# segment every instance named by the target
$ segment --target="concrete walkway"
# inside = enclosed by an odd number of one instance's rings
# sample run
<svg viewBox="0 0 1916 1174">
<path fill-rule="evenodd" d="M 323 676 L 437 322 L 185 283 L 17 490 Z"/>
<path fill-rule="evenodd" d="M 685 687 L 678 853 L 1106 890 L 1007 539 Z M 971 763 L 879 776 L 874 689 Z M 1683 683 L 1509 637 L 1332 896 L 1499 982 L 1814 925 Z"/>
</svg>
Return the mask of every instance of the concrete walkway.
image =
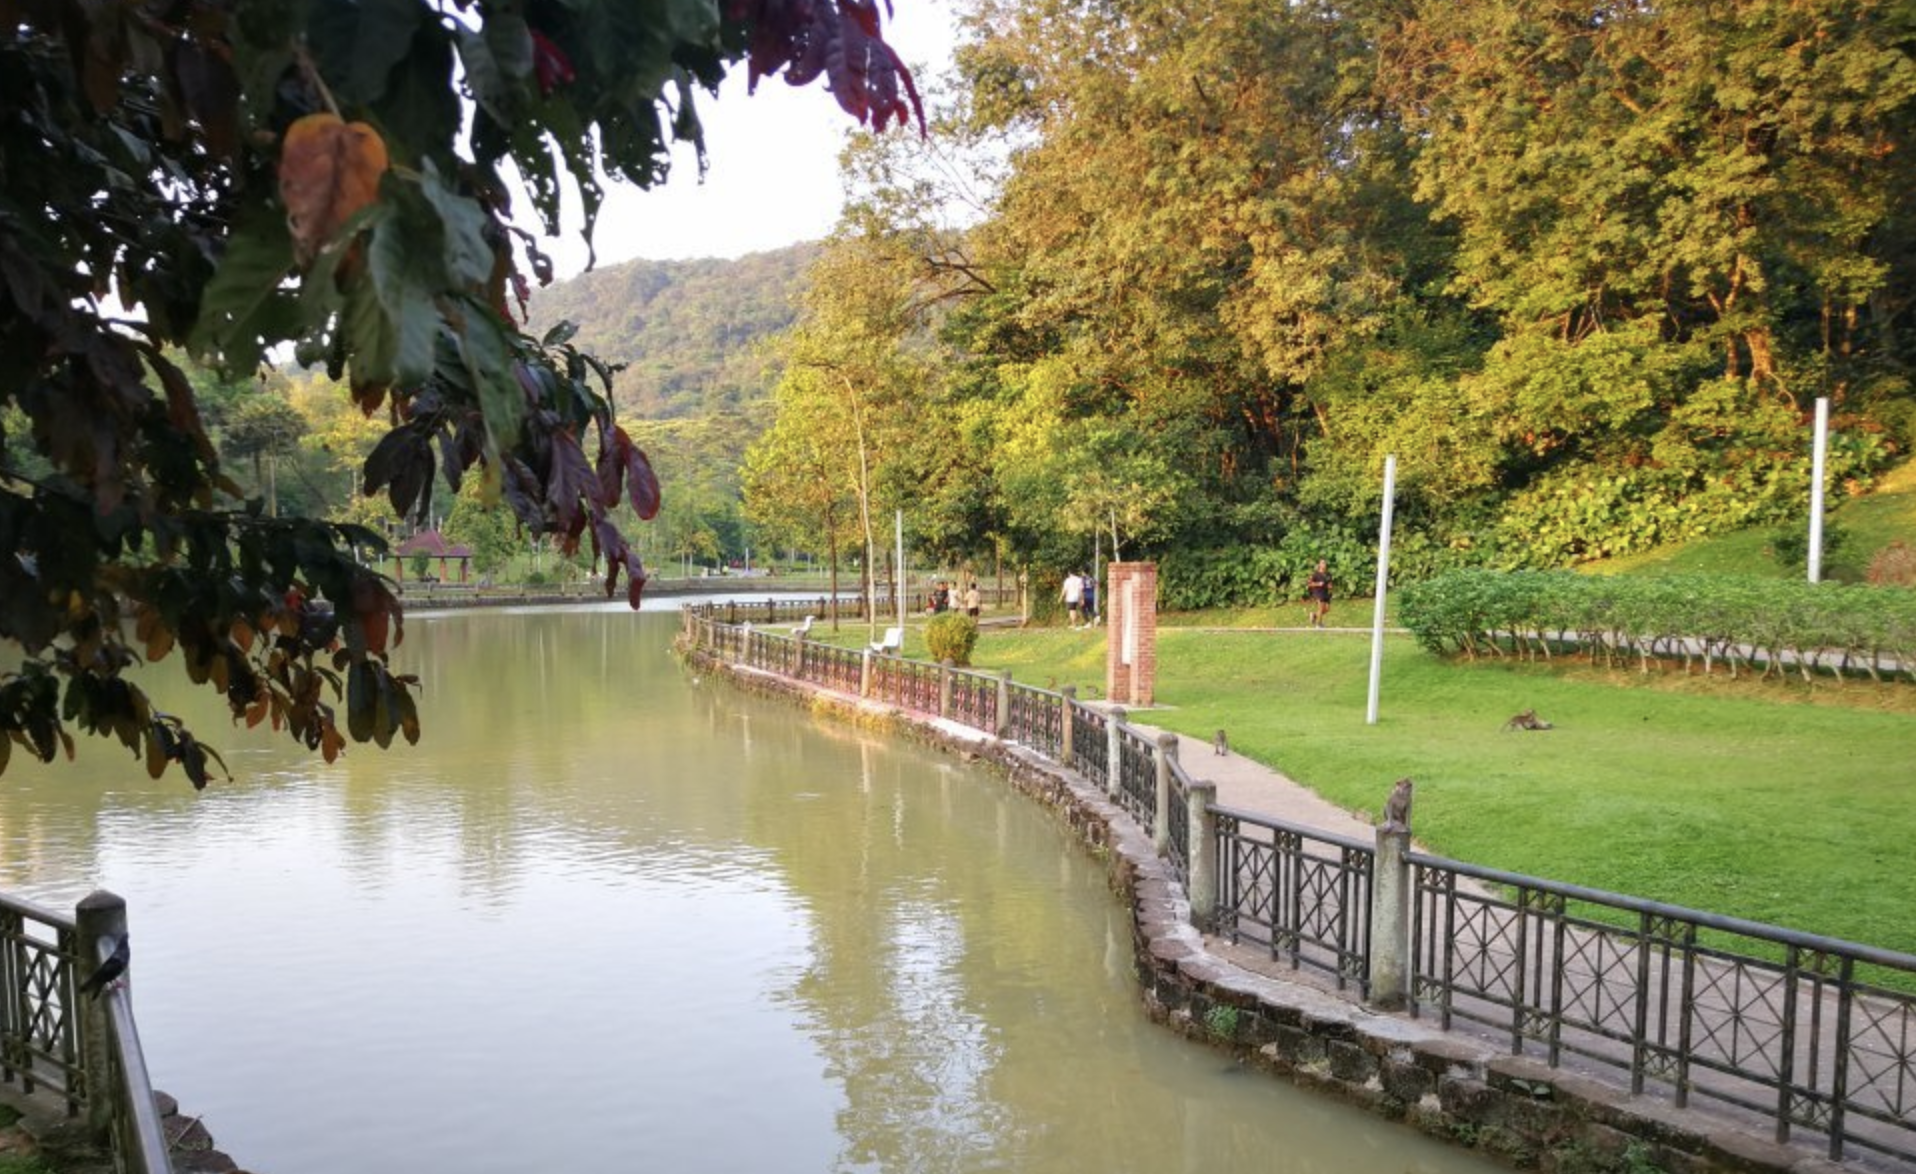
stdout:
<svg viewBox="0 0 1916 1174">
<path fill-rule="evenodd" d="M 1178 758 L 1190 776 L 1216 784 L 1218 802 L 1222 806 L 1239 808 L 1320 831 L 1371 842 L 1374 837 L 1373 821 L 1342 809 L 1274 769 L 1235 752 L 1218 755 L 1211 743 L 1180 734 L 1178 738 Z M 1163 731 L 1135 719 L 1149 711 L 1134 711 L 1127 714 L 1126 723 L 1153 739 Z M 1380 809 L 1387 792 L 1380 792 L 1378 799 Z"/>
</svg>

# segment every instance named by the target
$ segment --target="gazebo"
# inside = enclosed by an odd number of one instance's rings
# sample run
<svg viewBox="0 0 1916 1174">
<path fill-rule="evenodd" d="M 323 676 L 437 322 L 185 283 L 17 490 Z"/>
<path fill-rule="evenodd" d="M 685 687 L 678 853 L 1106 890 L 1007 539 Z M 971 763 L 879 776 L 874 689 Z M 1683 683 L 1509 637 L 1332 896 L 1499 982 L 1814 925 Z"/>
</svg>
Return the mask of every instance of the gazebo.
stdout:
<svg viewBox="0 0 1916 1174">
<path fill-rule="evenodd" d="M 403 583 L 405 563 L 422 554 L 438 560 L 438 582 L 455 581 L 462 584 L 468 582 L 468 569 L 473 552 L 469 546 L 448 543 L 437 529 L 421 530 L 399 543 L 394 552 L 393 579 Z M 457 579 L 453 580 L 448 564 L 457 562 Z"/>
</svg>

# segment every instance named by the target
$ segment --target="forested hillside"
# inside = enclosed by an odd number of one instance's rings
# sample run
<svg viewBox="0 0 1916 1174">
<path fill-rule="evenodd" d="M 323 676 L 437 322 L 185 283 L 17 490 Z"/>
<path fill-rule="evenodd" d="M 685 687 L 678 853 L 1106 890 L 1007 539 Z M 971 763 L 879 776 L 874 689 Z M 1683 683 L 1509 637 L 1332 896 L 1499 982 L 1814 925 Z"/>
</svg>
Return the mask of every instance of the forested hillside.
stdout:
<svg viewBox="0 0 1916 1174">
<path fill-rule="evenodd" d="M 791 343 L 774 427 L 747 461 L 747 509 L 764 527 L 865 543 L 866 519 L 903 508 L 911 543 L 958 560 L 994 551 L 1054 572 L 1102 549 L 1161 560 L 1166 600 L 1179 605 L 1267 599 L 1320 556 L 1348 586 L 1370 575 L 1385 455 L 1398 458 L 1396 571 L 1415 576 L 1453 565 L 1564 567 L 1748 526 L 1801 527 L 1807 513 L 1813 403 L 1832 401 L 1831 489 L 1859 494 L 1910 451 L 1916 422 L 1916 5 L 1886 0 L 1746 0 L 1672 5 L 1589 0 L 969 0 L 955 86 L 942 95 L 934 139 L 878 141 L 854 158 L 860 232 L 833 245 Z"/>
<path fill-rule="evenodd" d="M 628 365 L 615 379 L 615 398 L 622 414 L 651 419 L 684 418 L 733 413 L 766 399 L 776 375 L 759 343 L 793 323 L 806 266 L 818 254 L 816 245 L 800 245 L 732 260 L 655 261 L 638 260 L 608 265 L 536 292 L 531 301 L 532 329 L 536 333 L 563 319 L 579 326 L 576 344 L 603 359 Z"/>
</svg>

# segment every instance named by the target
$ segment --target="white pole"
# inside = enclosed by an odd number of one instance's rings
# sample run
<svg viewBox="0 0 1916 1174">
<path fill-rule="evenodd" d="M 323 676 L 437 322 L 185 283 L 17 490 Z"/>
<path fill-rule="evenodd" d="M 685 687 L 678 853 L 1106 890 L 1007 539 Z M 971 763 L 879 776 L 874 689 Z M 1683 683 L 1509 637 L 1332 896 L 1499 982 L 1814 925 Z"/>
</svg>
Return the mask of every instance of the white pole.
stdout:
<svg viewBox="0 0 1916 1174">
<path fill-rule="evenodd" d="M 895 588 L 897 619 L 901 634 L 906 623 L 906 573 L 904 559 L 904 547 L 902 525 L 902 509 L 898 509 L 895 516 L 896 554 Z"/>
<path fill-rule="evenodd" d="M 1393 454 L 1386 457 L 1384 476 L 1383 507 L 1379 542 L 1367 711 L 1367 724 L 1376 725 L 1378 717 L 1389 557 L 1393 512 L 1395 467 L 1395 458 Z"/>
<path fill-rule="evenodd" d="M 1823 540 L 1825 461 L 1827 443 L 1829 399 L 1820 396 L 1816 401 L 1808 550 L 1808 582 L 1815 583 L 1820 581 Z"/>
</svg>

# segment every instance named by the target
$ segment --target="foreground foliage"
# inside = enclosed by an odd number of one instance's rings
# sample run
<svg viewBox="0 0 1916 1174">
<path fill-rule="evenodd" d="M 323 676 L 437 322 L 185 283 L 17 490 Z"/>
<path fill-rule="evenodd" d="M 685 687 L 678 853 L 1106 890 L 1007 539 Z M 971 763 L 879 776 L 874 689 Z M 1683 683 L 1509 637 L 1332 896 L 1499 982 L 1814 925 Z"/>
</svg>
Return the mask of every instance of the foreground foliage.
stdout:
<svg viewBox="0 0 1916 1174">
<path fill-rule="evenodd" d="M 218 759 L 122 674 L 132 662 L 178 653 L 190 680 L 222 691 L 236 721 L 268 722 L 331 759 L 346 741 L 418 737 L 413 679 L 388 667 L 403 627 L 395 593 L 354 556 L 380 540 L 357 525 L 275 517 L 223 472 L 180 347 L 230 377 L 250 377 L 268 356 L 288 353 L 346 383 L 360 410 L 388 412 L 388 430 L 364 461 L 362 489 L 386 494 L 401 517 L 425 511 L 438 475 L 456 492 L 469 472 L 527 528 L 601 559 L 608 596 L 624 581 L 634 606 L 646 572 L 614 518 L 623 501 L 647 519 L 661 507 L 650 462 L 612 418 L 608 369 L 569 345 L 567 326 L 533 339 L 518 328 L 531 282 L 550 280 L 550 265 L 512 213 L 508 170 L 519 173 L 544 232 L 560 232 L 562 190 L 571 183 L 589 237 L 604 175 L 646 185 L 663 178 L 672 139 L 701 142 L 693 99 L 735 64 L 800 85 L 825 75 L 842 108 L 879 129 L 912 115 L 917 99 L 867 0 L 640 7 L 617 0 L 505 2 L 185 0 L 146 4 L 0 1 L 0 443 L 0 638 L 22 648 L 25 660 L 0 680 L 0 768 L 15 745 L 44 760 L 71 748 L 73 731 L 116 738 L 158 774 L 173 761 L 200 787 Z M 252 452 L 284 443 L 263 428 Z"/>
</svg>

